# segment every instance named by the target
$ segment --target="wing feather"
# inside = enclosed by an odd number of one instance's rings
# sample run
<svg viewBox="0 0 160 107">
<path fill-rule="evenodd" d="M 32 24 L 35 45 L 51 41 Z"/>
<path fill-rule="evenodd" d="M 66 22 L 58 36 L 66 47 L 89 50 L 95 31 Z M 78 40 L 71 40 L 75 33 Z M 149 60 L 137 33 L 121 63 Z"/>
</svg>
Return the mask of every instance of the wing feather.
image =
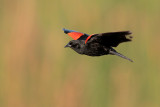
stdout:
<svg viewBox="0 0 160 107">
<path fill-rule="evenodd" d="M 76 31 L 72 30 L 65 29 L 63 28 L 64 33 L 66 33 L 67 34 L 75 40 L 86 40 L 86 38 L 90 35 Z"/>
<path fill-rule="evenodd" d="M 131 41 L 132 37 L 131 35 L 130 37 L 131 32 L 129 31 L 122 31 L 118 32 L 111 32 L 105 33 L 95 34 L 90 37 L 87 42 L 87 43 L 94 42 L 98 42 L 106 46 L 108 46 L 117 47 L 120 43 L 125 42 Z"/>
</svg>

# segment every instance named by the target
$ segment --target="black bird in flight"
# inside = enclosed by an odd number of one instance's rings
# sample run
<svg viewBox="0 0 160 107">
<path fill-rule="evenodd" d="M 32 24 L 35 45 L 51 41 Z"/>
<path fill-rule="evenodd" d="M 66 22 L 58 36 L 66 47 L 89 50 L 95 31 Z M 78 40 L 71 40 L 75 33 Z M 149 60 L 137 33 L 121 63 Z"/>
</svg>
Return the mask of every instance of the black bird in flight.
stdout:
<svg viewBox="0 0 160 107">
<path fill-rule="evenodd" d="M 84 33 L 78 32 L 73 30 L 63 29 L 64 33 L 65 33 L 72 37 L 75 40 L 71 40 L 65 47 L 69 47 L 75 51 L 80 54 L 84 54 L 90 56 L 99 56 L 111 54 L 109 55 L 115 55 L 120 56 L 120 57 L 128 60 L 132 62 L 134 62 L 131 59 L 117 52 L 113 47 L 117 47 L 120 43 L 125 42 L 131 41 L 132 37 L 131 35 L 130 37 L 131 32 L 129 31 L 111 32 L 96 34 L 89 35 Z"/>
</svg>

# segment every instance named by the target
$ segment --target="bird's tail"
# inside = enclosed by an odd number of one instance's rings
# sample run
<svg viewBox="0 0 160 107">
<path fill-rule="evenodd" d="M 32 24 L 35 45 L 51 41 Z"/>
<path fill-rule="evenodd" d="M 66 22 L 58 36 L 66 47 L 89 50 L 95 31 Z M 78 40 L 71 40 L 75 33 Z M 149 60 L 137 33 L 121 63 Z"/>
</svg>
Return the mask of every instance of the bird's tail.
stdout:
<svg viewBox="0 0 160 107">
<path fill-rule="evenodd" d="M 134 61 L 129 58 L 119 53 L 115 50 L 112 48 L 109 52 L 110 54 L 119 56 L 120 57 L 128 60 L 132 62 Z"/>
</svg>

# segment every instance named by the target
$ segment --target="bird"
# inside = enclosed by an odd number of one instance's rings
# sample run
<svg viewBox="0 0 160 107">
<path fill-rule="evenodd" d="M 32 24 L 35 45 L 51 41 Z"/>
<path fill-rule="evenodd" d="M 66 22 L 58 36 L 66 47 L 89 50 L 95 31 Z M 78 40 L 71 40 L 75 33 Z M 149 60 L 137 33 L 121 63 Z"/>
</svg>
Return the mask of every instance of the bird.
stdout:
<svg viewBox="0 0 160 107">
<path fill-rule="evenodd" d="M 69 35 L 69 36 L 73 38 L 73 40 L 69 41 L 65 47 L 65 48 L 68 47 L 72 49 L 76 52 L 83 55 L 94 56 L 111 55 L 116 55 L 120 57 L 130 61 L 133 62 L 131 59 L 116 51 L 113 47 L 117 47 L 120 43 L 132 41 L 132 37 L 133 38 L 130 34 L 133 34 L 129 31 L 125 31 L 111 32 L 104 33 L 92 34 L 91 35 L 84 33 L 72 30 L 70 30 L 63 28 L 64 33 Z"/>
</svg>

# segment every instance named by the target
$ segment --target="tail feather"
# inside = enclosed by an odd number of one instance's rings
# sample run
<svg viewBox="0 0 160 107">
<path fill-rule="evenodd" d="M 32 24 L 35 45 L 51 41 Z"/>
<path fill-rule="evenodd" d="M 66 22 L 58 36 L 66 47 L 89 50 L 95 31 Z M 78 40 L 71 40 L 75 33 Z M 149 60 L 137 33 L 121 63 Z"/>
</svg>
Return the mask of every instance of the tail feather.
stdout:
<svg viewBox="0 0 160 107">
<path fill-rule="evenodd" d="M 109 53 L 113 55 L 116 55 L 120 57 L 130 61 L 132 62 L 134 61 L 129 58 L 115 51 L 111 50 Z"/>
</svg>

